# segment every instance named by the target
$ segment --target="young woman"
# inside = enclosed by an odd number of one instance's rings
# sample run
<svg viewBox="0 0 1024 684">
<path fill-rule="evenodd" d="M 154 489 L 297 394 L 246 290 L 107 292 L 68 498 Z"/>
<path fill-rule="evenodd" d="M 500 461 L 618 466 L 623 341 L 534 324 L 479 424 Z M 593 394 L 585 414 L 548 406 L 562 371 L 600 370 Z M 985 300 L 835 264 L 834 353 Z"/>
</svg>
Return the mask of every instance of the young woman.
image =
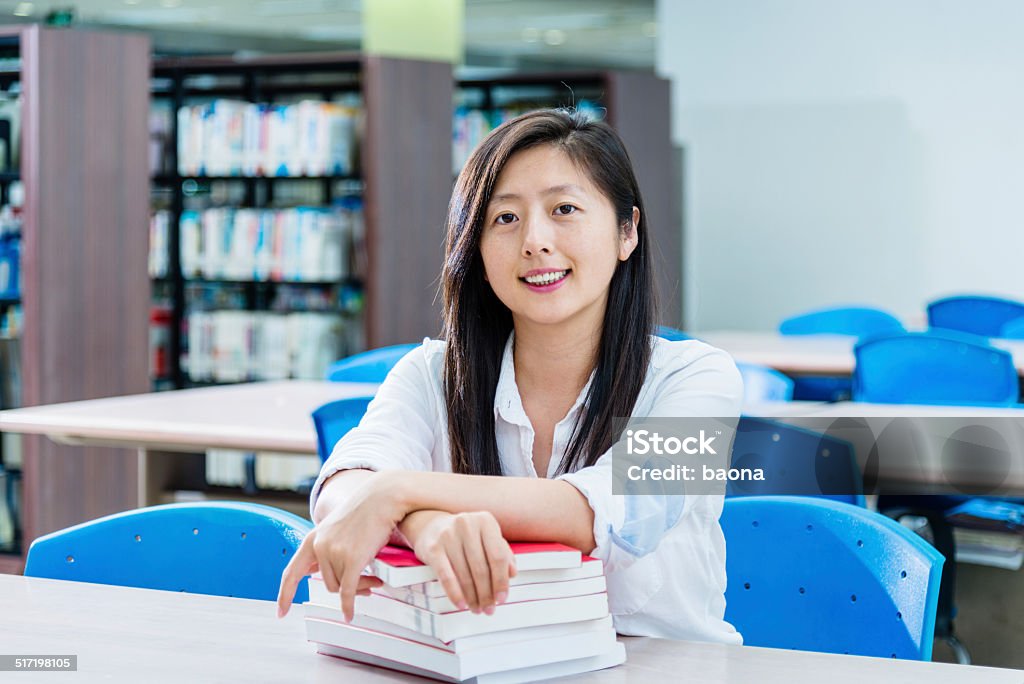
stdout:
<svg viewBox="0 0 1024 684">
<path fill-rule="evenodd" d="M 310 506 L 316 525 L 284 572 L 278 613 L 286 613 L 300 578 L 318 569 L 331 591 L 339 591 L 346 619 L 351 619 L 355 596 L 380 583 L 360 573 L 384 543 L 404 543 L 436 571 L 451 600 L 476 612 L 490 613 L 505 600 L 514 565 L 507 541 L 553 541 L 576 547 L 604 562 L 611 612 L 619 633 L 736 643 L 741 636 L 724 620 L 725 546 L 719 522 L 722 499 L 716 496 L 612 496 L 611 452 L 615 416 L 737 416 L 743 388 L 738 372 L 727 354 L 695 341 L 670 342 L 651 335 L 655 323 L 649 238 L 639 189 L 624 144 L 608 125 L 562 109 L 528 113 L 502 125 L 480 144 L 459 176 L 450 204 L 443 283 L 445 341 L 429 340 L 402 359 L 387 377 L 359 426 L 340 440 L 314 487 Z"/>
</svg>

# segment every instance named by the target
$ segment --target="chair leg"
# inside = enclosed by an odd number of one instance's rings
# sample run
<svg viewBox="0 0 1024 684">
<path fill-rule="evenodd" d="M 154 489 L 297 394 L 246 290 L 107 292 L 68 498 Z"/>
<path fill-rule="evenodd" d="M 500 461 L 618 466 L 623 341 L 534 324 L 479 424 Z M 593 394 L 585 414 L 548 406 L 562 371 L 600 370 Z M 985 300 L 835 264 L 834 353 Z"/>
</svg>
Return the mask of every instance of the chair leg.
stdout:
<svg viewBox="0 0 1024 684">
<path fill-rule="evenodd" d="M 970 665 L 972 663 L 970 654 L 967 648 L 955 635 L 951 634 L 942 638 L 953 650 L 958 664 Z"/>
</svg>

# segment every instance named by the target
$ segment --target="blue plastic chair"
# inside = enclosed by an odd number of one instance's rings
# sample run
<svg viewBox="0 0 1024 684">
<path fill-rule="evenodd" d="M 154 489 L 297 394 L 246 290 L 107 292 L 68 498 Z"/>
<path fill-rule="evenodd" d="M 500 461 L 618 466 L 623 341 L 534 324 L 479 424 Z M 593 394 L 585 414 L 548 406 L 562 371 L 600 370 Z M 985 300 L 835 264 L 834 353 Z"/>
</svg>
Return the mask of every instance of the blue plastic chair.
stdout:
<svg viewBox="0 0 1024 684">
<path fill-rule="evenodd" d="M 905 329 L 896 317 L 880 309 L 864 307 L 837 307 L 811 311 L 783 320 L 779 327 L 779 332 L 784 335 L 840 334 L 861 338 L 880 334 L 901 332 Z M 851 379 L 847 376 L 810 375 L 794 377 L 794 399 L 810 401 L 837 401 L 848 400 L 852 393 Z"/>
<path fill-rule="evenodd" d="M 731 464 L 733 468 L 762 468 L 765 474 L 765 481 L 728 481 L 726 488 L 726 496 L 779 495 L 792 495 L 822 497 L 864 507 L 863 482 L 851 443 L 809 430 L 767 419 L 742 416 L 739 421 L 733 447 Z"/>
<path fill-rule="evenodd" d="M 896 317 L 880 309 L 864 307 L 836 307 L 811 311 L 785 319 L 779 325 L 779 332 L 784 335 L 838 334 L 860 337 L 887 333 L 901 332 L 906 329 Z"/>
<path fill-rule="evenodd" d="M 998 337 L 1009 339 L 1024 339 L 1024 316 L 1010 320 L 1010 321 L 1003 325 Z"/>
<path fill-rule="evenodd" d="M 672 341 L 689 340 L 693 338 L 680 330 L 666 326 L 657 326 L 655 333 L 657 336 Z"/>
<path fill-rule="evenodd" d="M 789 401 L 793 399 L 794 381 L 787 376 L 773 369 L 753 364 L 737 363 L 737 367 L 741 374 L 744 384 L 744 403 L 751 403 L 771 401 Z"/>
<path fill-rule="evenodd" d="M 305 536 L 313 527 L 311 522 L 289 512 L 259 504 L 232 502 L 200 502 L 163 505 L 122 512 L 78 525 L 37 538 L 29 549 L 25 570 L 26 576 L 265 600 L 276 599 L 282 572 Z M 293 602 L 300 603 L 308 599 L 307 583 L 303 579 Z"/>
<path fill-rule="evenodd" d="M 338 441 L 349 431 L 358 425 L 373 397 L 354 397 L 329 402 L 317 408 L 312 415 L 317 434 L 318 448 L 318 453 L 322 462 L 326 461 Z"/>
<path fill-rule="evenodd" d="M 389 372 L 401 358 L 421 344 L 401 344 L 371 350 L 350 356 L 334 363 L 327 370 L 326 377 L 327 381 L 341 382 L 382 383 Z"/>
<path fill-rule="evenodd" d="M 1024 316 L 1024 303 L 998 297 L 984 296 L 953 296 L 931 302 L 927 307 L 928 322 L 930 327 L 953 330 L 988 337 L 999 336 L 1004 326 L 1011 321 Z"/>
<path fill-rule="evenodd" d="M 938 590 L 943 564 L 942 556 L 918 536 L 884 516 L 856 506 L 828 500 L 797 497 L 754 497 L 726 499 L 721 521 L 727 544 L 726 619 L 742 633 L 745 645 L 930 661 L 931 657 Z"/>
<path fill-rule="evenodd" d="M 880 336 L 862 341 L 855 346 L 855 366 L 853 380 L 853 398 L 857 401 L 880 403 L 898 403 L 976 405 L 1014 405 L 1019 395 L 1019 382 L 1011 354 L 988 344 L 983 338 L 946 330 Z"/>
<path fill-rule="evenodd" d="M 879 403 L 965 404 L 1007 406 L 1015 403 L 1019 392 L 1017 373 L 1011 355 L 988 344 L 985 338 L 950 330 L 933 329 L 928 332 L 878 337 L 864 341 L 855 347 L 854 400 Z M 946 509 L 968 500 L 961 496 L 895 496 L 882 493 L 878 501 L 879 510 L 897 519 L 907 516 L 924 517 L 931 529 L 934 545 L 947 560 L 955 558 L 955 542 L 950 523 L 945 519 Z M 937 635 L 950 644 L 960 663 L 970 663 L 970 654 L 956 636 L 953 621 L 956 611 L 954 604 L 956 567 L 950 562 L 943 577 L 938 610 Z"/>
</svg>

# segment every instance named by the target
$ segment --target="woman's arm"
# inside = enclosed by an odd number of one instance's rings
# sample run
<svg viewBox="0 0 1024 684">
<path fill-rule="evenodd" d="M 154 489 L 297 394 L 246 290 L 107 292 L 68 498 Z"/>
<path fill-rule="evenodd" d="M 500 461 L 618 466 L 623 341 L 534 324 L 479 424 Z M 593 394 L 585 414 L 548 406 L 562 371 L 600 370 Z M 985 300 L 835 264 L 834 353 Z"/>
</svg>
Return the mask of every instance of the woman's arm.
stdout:
<svg viewBox="0 0 1024 684">
<path fill-rule="evenodd" d="M 585 497 L 573 486 L 566 481 L 523 477 L 458 475 L 449 473 L 392 471 L 379 474 L 373 486 L 382 501 L 386 500 L 407 515 L 413 511 L 426 510 L 444 511 L 452 514 L 483 511 L 491 513 L 497 521 L 505 538 L 510 541 L 538 541 L 559 542 L 589 553 L 595 546 L 593 530 L 594 513 Z"/>
<path fill-rule="evenodd" d="M 530 478 L 458 475 L 446 473 L 347 470 L 333 476 L 325 483 L 315 507 L 316 528 L 308 534 L 283 574 L 278 600 L 278 615 L 286 613 L 300 579 L 318 568 L 329 590 L 338 592 L 346 619 L 353 617 L 355 596 L 370 586 L 360 573 L 380 547 L 387 543 L 396 526 L 422 561 L 434 568 L 452 601 L 478 611 L 491 611 L 496 603 L 502 603 L 514 565 L 506 540 L 561 542 L 587 551 L 593 548 L 593 513 L 586 499 L 568 482 Z"/>
</svg>

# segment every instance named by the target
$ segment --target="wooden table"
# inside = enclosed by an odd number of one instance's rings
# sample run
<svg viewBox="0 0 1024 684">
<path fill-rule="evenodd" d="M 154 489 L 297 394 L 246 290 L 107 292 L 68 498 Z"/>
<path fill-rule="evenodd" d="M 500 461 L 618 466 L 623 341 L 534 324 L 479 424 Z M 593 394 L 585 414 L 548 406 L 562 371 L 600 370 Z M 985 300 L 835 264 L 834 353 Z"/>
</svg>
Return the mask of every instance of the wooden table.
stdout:
<svg viewBox="0 0 1024 684">
<path fill-rule="evenodd" d="M 696 338 L 730 353 L 737 361 L 771 367 L 785 373 L 800 375 L 852 375 L 855 363 L 853 349 L 857 338 L 841 335 L 783 335 L 772 332 L 708 331 L 694 334 Z M 1019 375 L 1024 376 L 1024 340 L 992 339 L 992 344 L 1011 353 Z"/>
<path fill-rule="evenodd" d="M 295 609 L 283 620 L 276 619 L 274 605 L 268 602 L 0 575 L 0 650 L 4 654 L 77 655 L 78 671 L 74 674 L 4 672 L 0 677 L 5 682 L 75 681 L 80 682 L 304 682 L 421 682 L 429 681 L 316 654 L 306 640 L 300 609 Z M 686 682 L 784 684 L 820 683 L 863 684 L 882 681 L 909 684 L 951 684 L 1022 683 L 1024 671 L 708 644 L 644 638 L 623 638 L 629 656 L 625 666 L 559 681 L 670 683 Z"/>
<path fill-rule="evenodd" d="M 0 431 L 46 435 L 58 442 L 71 445 L 128 447 L 138 451 L 137 506 L 157 504 L 168 487 L 203 489 L 204 481 L 202 453 L 209 449 L 235 449 L 243 451 L 268 451 L 301 454 L 317 454 L 316 436 L 310 413 L 330 400 L 373 394 L 379 385 L 317 381 L 274 381 L 133 395 L 0 411 Z"/>
</svg>

